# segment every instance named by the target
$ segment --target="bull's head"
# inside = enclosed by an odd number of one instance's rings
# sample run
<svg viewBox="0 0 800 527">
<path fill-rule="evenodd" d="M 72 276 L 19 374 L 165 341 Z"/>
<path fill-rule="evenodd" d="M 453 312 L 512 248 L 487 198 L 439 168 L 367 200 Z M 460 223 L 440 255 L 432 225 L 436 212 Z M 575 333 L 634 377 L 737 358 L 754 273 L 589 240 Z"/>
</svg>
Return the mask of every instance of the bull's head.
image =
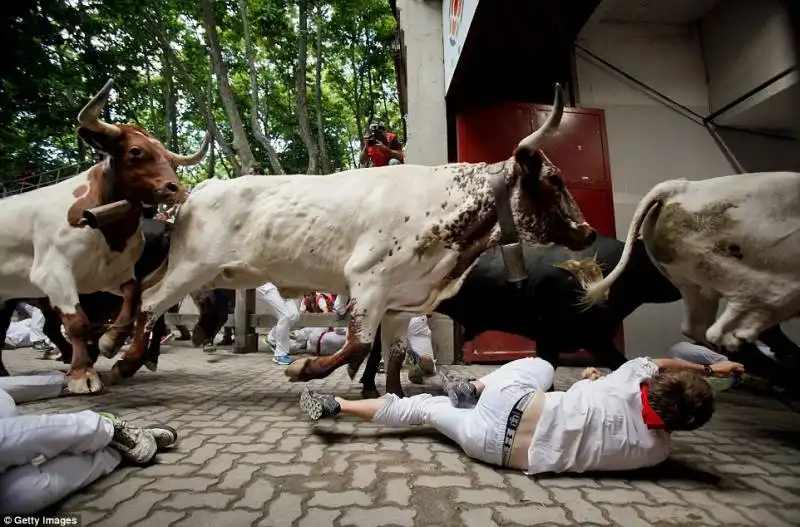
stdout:
<svg viewBox="0 0 800 527">
<path fill-rule="evenodd" d="M 114 82 L 111 78 L 81 111 L 78 116 L 79 125 L 77 132 L 86 143 L 109 156 L 110 168 L 104 172 L 104 201 L 128 200 L 137 203 L 178 203 L 186 200 L 187 192 L 174 171 L 179 166 L 195 165 L 203 159 L 209 144 L 209 137 L 207 133 L 200 150 L 191 155 L 186 156 L 172 153 L 144 130 L 136 126 L 108 124 L 100 119 L 100 113 L 107 101 Z"/>
<path fill-rule="evenodd" d="M 547 241 L 563 245 L 573 250 L 580 250 L 590 245 L 596 238 L 596 232 L 585 220 L 581 211 L 574 199 L 566 188 L 560 171 L 545 155 L 541 149 L 558 129 L 564 110 L 563 95 L 560 85 L 556 84 L 555 100 L 552 111 L 544 125 L 520 142 L 514 152 L 513 161 L 518 183 L 515 218 L 521 239 L 529 243 L 540 243 Z"/>
</svg>

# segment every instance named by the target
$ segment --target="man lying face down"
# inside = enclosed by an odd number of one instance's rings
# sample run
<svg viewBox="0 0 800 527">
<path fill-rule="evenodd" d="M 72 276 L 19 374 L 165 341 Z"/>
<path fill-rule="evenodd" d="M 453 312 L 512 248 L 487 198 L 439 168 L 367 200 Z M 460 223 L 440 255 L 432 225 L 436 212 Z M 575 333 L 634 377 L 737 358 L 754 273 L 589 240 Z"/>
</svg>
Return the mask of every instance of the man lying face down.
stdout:
<svg viewBox="0 0 800 527">
<path fill-rule="evenodd" d="M 528 475 L 550 472 L 571 472 L 629 470 L 657 465 L 669 456 L 671 431 L 696 429 L 708 422 L 714 412 L 714 393 L 704 376 L 728 375 L 744 371 L 741 364 L 726 361 L 707 366 L 674 359 L 635 358 L 603 378 L 594 368 L 585 369 L 582 379 L 563 392 L 547 392 L 554 380 L 553 366 L 539 358 L 525 358 L 508 363 L 480 379 L 471 379 L 452 372 L 443 374 L 446 397 L 423 394 L 401 399 L 391 393 L 377 399 L 351 401 L 305 389 L 300 398 L 301 409 L 312 419 L 348 415 L 388 426 L 429 425 L 460 445 L 468 456 L 490 464 L 522 470 Z"/>
</svg>

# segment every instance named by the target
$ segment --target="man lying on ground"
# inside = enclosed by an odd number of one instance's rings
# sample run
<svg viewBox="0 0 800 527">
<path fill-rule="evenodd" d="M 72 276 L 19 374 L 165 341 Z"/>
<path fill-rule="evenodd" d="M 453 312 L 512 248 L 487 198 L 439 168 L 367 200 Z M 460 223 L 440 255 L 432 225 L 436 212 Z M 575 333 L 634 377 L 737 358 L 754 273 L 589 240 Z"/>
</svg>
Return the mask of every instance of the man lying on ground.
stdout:
<svg viewBox="0 0 800 527">
<path fill-rule="evenodd" d="M 539 358 L 525 358 L 508 363 L 478 380 L 466 378 L 452 372 L 443 375 L 446 396 L 419 395 L 402 399 L 390 393 L 378 399 L 351 401 L 330 395 L 303 390 L 299 406 L 312 419 L 348 415 L 388 426 L 429 425 L 458 444 L 468 456 L 490 464 L 522 470 L 527 474 L 608 470 L 628 470 L 653 466 L 665 460 L 669 454 L 670 432 L 695 429 L 708 422 L 714 410 L 714 393 L 702 375 L 727 375 L 743 371 L 741 363 L 725 362 L 704 366 L 674 359 L 637 358 L 629 361 L 604 378 L 593 368 L 585 369 L 582 379 L 564 392 L 547 392 L 554 380 L 553 366 Z"/>
<path fill-rule="evenodd" d="M 132 427 L 115 415 L 107 412 L 84 411 L 64 414 L 19 415 L 16 404 L 29 401 L 58 396 L 63 388 L 64 378 L 63 374 L 7 377 L 0 379 L 3 383 L 0 393 L 0 514 L 34 514 L 54 504 L 117 468 L 123 459 L 134 464 L 145 464 L 153 459 L 158 452 L 177 442 L 177 431 L 165 425 L 152 425 L 142 428 Z"/>
</svg>

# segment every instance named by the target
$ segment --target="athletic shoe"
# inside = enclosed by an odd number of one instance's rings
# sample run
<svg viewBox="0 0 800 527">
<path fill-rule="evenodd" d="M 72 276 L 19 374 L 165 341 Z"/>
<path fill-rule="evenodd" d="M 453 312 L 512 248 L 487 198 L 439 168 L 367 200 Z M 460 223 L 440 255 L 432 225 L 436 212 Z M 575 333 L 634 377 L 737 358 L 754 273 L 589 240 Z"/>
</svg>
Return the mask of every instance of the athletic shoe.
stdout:
<svg viewBox="0 0 800 527">
<path fill-rule="evenodd" d="M 178 439 L 178 433 L 174 428 L 161 424 L 153 424 L 144 426 L 144 429 L 150 432 L 153 436 L 156 442 L 158 451 L 161 451 L 175 444 Z"/>
<path fill-rule="evenodd" d="M 48 344 L 43 340 L 35 342 L 32 346 L 32 349 L 36 351 L 47 352 L 53 350 L 54 348 L 53 346 Z"/>
<path fill-rule="evenodd" d="M 48 351 L 44 351 L 42 358 L 44 360 L 59 360 L 63 357 L 62 356 L 61 352 L 57 350 L 50 350 Z"/>
<path fill-rule="evenodd" d="M 284 366 L 287 366 L 292 364 L 293 360 L 287 355 L 273 355 L 273 357 L 272 361 L 277 364 Z"/>
<path fill-rule="evenodd" d="M 175 335 L 171 332 L 167 332 L 161 339 L 160 344 L 163 345 L 169 344 L 175 337 Z"/>
<path fill-rule="evenodd" d="M 114 431 L 110 446 L 118 450 L 123 457 L 132 462 L 138 464 L 144 464 L 152 460 L 156 453 L 158 448 L 155 438 L 152 433 L 148 430 L 131 426 L 118 417 L 108 417 L 108 415 L 115 415 L 104 412 L 102 416 L 106 419 L 113 425 Z"/>
<path fill-rule="evenodd" d="M 320 393 L 311 391 L 306 387 L 302 393 L 300 399 L 300 408 L 308 417 L 315 421 L 327 417 L 336 417 L 341 411 L 341 407 L 333 395 Z"/>
<path fill-rule="evenodd" d="M 17 348 L 15 344 L 8 340 L 5 340 L 3 349 L 6 350 L 16 350 Z"/>
<path fill-rule="evenodd" d="M 112 421 L 121 419 L 119 418 L 121 417 L 117 414 L 109 411 L 97 411 L 99 412 L 95 412 L 100 416 Z"/>
<path fill-rule="evenodd" d="M 475 405 L 479 398 L 476 387 L 464 377 L 457 374 L 448 378 L 447 373 L 443 373 L 442 376 L 444 392 L 450 399 L 453 406 L 457 408 L 467 408 Z"/>
</svg>

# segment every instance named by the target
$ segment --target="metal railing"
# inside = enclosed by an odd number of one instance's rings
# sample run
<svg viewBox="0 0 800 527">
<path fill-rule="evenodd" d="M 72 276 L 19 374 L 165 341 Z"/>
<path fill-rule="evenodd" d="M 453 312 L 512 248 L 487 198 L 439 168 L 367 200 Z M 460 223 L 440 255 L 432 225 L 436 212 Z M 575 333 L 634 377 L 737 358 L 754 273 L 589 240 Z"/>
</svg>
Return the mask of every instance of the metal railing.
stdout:
<svg viewBox="0 0 800 527">
<path fill-rule="evenodd" d="M 4 198 L 10 196 L 23 193 L 52 185 L 73 177 L 82 171 L 89 168 L 93 163 L 91 160 L 34 174 L 25 175 L 9 179 L 0 184 L 0 198 Z"/>
</svg>

